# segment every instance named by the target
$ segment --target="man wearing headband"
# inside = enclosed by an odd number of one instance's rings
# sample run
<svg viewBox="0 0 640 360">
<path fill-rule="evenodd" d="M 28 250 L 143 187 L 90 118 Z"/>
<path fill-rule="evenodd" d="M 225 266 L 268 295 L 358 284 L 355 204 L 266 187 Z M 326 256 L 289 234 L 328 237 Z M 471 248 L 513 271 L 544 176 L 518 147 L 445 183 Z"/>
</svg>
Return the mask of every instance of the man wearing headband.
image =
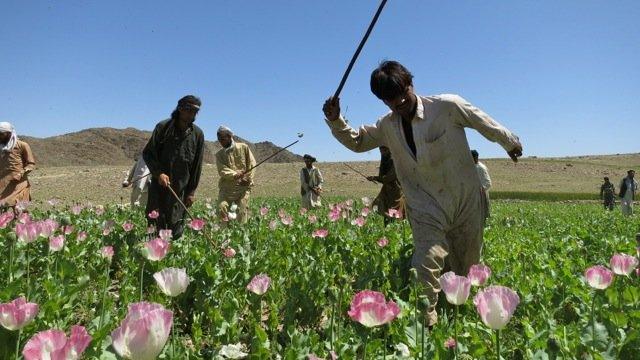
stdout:
<svg viewBox="0 0 640 360">
<path fill-rule="evenodd" d="M 216 154 L 216 164 L 219 176 L 219 186 L 218 209 L 221 220 L 226 221 L 233 220 L 235 216 L 239 223 L 245 223 L 248 218 L 248 214 L 247 210 L 249 205 L 250 191 L 253 185 L 254 171 L 248 172 L 256 163 L 253 155 L 248 145 L 234 141 L 232 132 L 227 126 L 221 126 L 217 132 L 217 139 L 222 147 Z"/>
<path fill-rule="evenodd" d="M 149 186 L 146 210 L 147 215 L 154 210 L 159 211 L 159 216 L 156 220 L 148 219 L 150 223 L 156 223 L 157 229 L 172 229 L 173 238 L 177 239 L 182 235 L 185 211 L 182 206 L 168 188 L 171 187 L 185 205 L 189 207 L 195 202 L 195 192 L 200 180 L 205 143 L 203 132 L 194 122 L 201 105 L 200 99 L 192 95 L 187 95 L 179 100 L 177 107 L 171 114 L 171 118 L 158 123 L 143 151 L 143 157 L 152 175 L 152 180 Z"/>
<path fill-rule="evenodd" d="M 302 208 L 309 209 L 321 206 L 321 200 L 320 195 L 322 191 L 323 178 L 319 169 L 312 164 L 316 162 L 316 158 L 306 153 L 303 157 L 305 163 L 305 167 L 301 169 L 300 174 L 302 200 L 301 205 Z"/>
<path fill-rule="evenodd" d="M 0 206 L 5 206 L 14 207 L 18 201 L 30 201 L 30 183 L 28 179 L 28 174 L 35 169 L 35 160 L 29 145 L 25 142 L 18 139 L 13 125 L 7 122 L 0 122 Z"/>
<path fill-rule="evenodd" d="M 480 182 L 473 162 L 464 128 L 473 128 L 490 141 L 499 143 L 514 162 L 522 155 L 522 146 L 517 136 L 494 120 L 488 115 L 459 96 L 455 95 L 420 96 L 415 94 L 412 81 L 413 75 L 402 65 L 395 61 L 384 61 L 372 73 L 370 79 L 370 89 L 391 111 L 374 124 L 355 129 L 348 125 L 340 113 L 339 99 L 328 98 L 323 108 L 327 124 L 335 138 L 348 148 L 357 152 L 364 152 L 380 146 L 387 146 L 393 155 L 396 173 L 406 199 L 407 215 L 413 232 L 414 252 L 412 263 L 425 287 L 425 293 L 430 303 L 427 319 L 430 326 L 438 322 L 435 308 L 440 290 L 439 278 L 447 266 L 458 275 L 466 276 L 471 265 L 479 263 L 483 240 L 483 233 L 485 217 Z"/>
</svg>

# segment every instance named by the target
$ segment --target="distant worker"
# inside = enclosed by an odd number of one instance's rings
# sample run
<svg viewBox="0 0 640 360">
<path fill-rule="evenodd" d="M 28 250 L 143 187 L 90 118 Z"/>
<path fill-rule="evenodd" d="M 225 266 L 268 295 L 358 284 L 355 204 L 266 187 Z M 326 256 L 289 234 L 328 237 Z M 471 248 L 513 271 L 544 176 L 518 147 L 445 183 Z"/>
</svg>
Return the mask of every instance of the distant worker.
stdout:
<svg viewBox="0 0 640 360">
<path fill-rule="evenodd" d="M 143 158 L 147 165 L 152 177 L 148 190 L 148 200 L 146 208 L 147 217 L 153 210 L 159 211 L 159 216 L 155 221 L 158 229 L 172 229 L 173 240 L 180 238 L 184 229 L 185 210 L 168 187 L 170 187 L 187 208 L 195 202 L 195 193 L 200 180 L 205 143 L 203 131 L 193 123 L 201 105 L 200 99 L 192 95 L 187 95 L 179 100 L 176 109 L 171 113 L 171 118 L 158 123 L 143 151 Z M 149 219 L 150 224 L 155 222 Z"/>
<path fill-rule="evenodd" d="M 35 169 L 35 159 L 29 145 L 25 142 L 18 139 L 15 129 L 9 122 L 0 122 L 0 207 L 14 207 L 18 201 L 31 201 L 30 190 L 31 185 L 28 179 L 28 174 Z"/>
<path fill-rule="evenodd" d="M 368 181 L 375 181 L 383 184 L 379 193 L 372 203 L 377 207 L 377 212 L 384 217 L 384 225 L 387 226 L 394 218 L 389 215 L 389 210 L 394 209 L 402 212 L 402 216 L 404 216 L 404 209 L 401 208 L 403 193 L 397 178 L 393 162 L 392 155 L 388 147 L 380 145 L 379 149 L 381 156 L 378 176 L 367 176 Z"/>
<path fill-rule="evenodd" d="M 604 182 L 601 186 L 600 193 L 600 198 L 603 202 L 604 208 L 609 210 L 613 210 L 615 203 L 615 186 L 610 182 L 609 177 L 604 177 Z"/>
<path fill-rule="evenodd" d="M 147 203 L 148 195 L 148 185 L 151 181 L 150 172 L 142 156 L 139 156 L 133 166 L 129 171 L 126 179 L 123 181 L 122 186 L 125 187 L 132 186 L 131 197 L 130 201 L 131 207 L 135 207 L 139 206 L 145 208 Z"/>
<path fill-rule="evenodd" d="M 300 172 L 301 190 L 301 194 L 302 198 L 301 207 L 307 209 L 315 208 L 321 206 L 321 196 L 323 181 L 324 181 L 321 173 L 319 169 L 312 164 L 316 162 L 316 158 L 306 153 L 303 157 L 306 166 L 302 168 Z"/>
<path fill-rule="evenodd" d="M 256 163 L 253 155 L 247 144 L 241 143 L 234 141 L 232 132 L 227 126 L 221 126 L 217 132 L 217 138 L 222 148 L 216 154 L 216 163 L 219 176 L 219 189 L 218 208 L 220 218 L 224 220 L 230 220 L 229 213 L 235 213 L 238 222 L 245 223 L 248 219 L 248 209 L 250 197 L 250 192 L 253 185 L 254 173 L 249 171 Z"/>
<path fill-rule="evenodd" d="M 621 210 L 624 215 L 633 215 L 633 202 L 635 199 L 635 194 L 638 188 L 638 182 L 634 179 L 635 171 L 633 170 L 629 170 L 626 177 L 621 180 L 620 187 L 620 191 L 619 196 L 621 199 Z"/>
<path fill-rule="evenodd" d="M 479 161 L 479 154 L 476 150 L 472 150 L 471 154 L 473 158 L 481 185 L 484 201 L 485 216 L 488 218 L 490 215 L 490 202 L 489 191 L 492 185 L 491 179 L 486 165 Z"/>
<path fill-rule="evenodd" d="M 436 306 L 440 289 L 439 279 L 446 266 L 459 275 L 466 276 L 471 265 L 479 263 L 482 248 L 485 216 L 481 198 L 480 183 L 471 156 L 464 128 L 474 128 L 490 141 L 497 142 L 503 147 L 514 162 L 522 155 L 522 146 L 517 136 L 501 125 L 484 112 L 457 95 L 419 96 L 415 94 L 412 81 L 413 76 L 400 62 L 386 61 L 371 73 L 370 90 L 391 110 L 374 124 L 362 126 L 358 129 L 352 128 L 340 114 L 339 98 L 329 98 L 323 106 L 326 122 L 335 138 L 348 148 L 356 152 L 364 152 L 380 146 L 388 146 L 394 156 L 394 167 L 406 199 L 407 213 L 413 234 L 414 248 L 412 264 L 425 288 L 425 293 L 430 305 L 426 314 L 429 327 L 437 322 Z"/>
</svg>

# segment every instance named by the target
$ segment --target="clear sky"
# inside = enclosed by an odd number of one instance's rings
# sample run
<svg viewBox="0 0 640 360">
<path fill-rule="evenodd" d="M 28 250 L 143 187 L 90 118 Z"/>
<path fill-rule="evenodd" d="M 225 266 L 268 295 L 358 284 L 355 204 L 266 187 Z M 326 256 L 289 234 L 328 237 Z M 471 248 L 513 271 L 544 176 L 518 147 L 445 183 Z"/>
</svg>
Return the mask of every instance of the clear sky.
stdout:
<svg viewBox="0 0 640 360">
<path fill-rule="evenodd" d="M 378 151 L 355 155 L 334 140 L 323 121 L 322 102 L 333 93 L 379 2 L 375 0 L 171 1 L 45 1 L 3 0 L 0 13 L 0 121 L 12 121 L 20 133 L 43 138 L 92 127 L 137 128 L 151 130 L 157 121 L 167 118 L 181 96 L 192 93 L 200 96 L 204 103 L 197 120 L 207 139 L 214 140 L 217 127 L 225 123 L 238 135 L 252 141 L 270 141 L 283 146 L 295 140 L 299 131 L 306 135 L 292 150 L 297 153 L 311 153 L 321 161 L 378 159 Z M 353 125 L 371 123 L 389 110 L 369 92 L 369 74 L 382 59 L 397 59 L 413 72 L 416 91 L 421 94 L 458 93 L 520 136 L 526 156 L 553 156 L 639 152 L 639 121 L 636 114 L 640 99 L 640 0 L 620 1 L 389 0 L 341 95 L 343 110 Z M 467 131 L 471 144 L 485 157 L 506 157 L 499 145 L 484 140 L 473 130 Z"/>
</svg>

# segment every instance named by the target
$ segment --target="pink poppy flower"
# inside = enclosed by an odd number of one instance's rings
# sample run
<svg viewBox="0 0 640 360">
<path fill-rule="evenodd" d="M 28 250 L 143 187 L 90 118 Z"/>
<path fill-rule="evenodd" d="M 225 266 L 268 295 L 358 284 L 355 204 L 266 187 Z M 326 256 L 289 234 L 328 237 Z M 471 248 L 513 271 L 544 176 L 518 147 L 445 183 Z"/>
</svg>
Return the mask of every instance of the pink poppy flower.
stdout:
<svg viewBox="0 0 640 360">
<path fill-rule="evenodd" d="M 334 222 L 340 219 L 341 212 L 338 208 L 330 210 L 328 217 L 329 216 L 330 221 Z"/>
<path fill-rule="evenodd" d="M 71 329 L 71 333 L 68 339 L 63 331 L 55 329 L 39 332 L 30 339 L 25 346 L 22 353 L 26 360 L 40 360 L 44 359 L 61 360 L 73 360 L 80 359 L 83 353 L 90 343 L 92 339 L 83 326 L 74 325 Z"/>
<path fill-rule="evenodd" d="M 65 238 L 62 234 L 58 236 L 53 236 L 49 238 L 49 250 L 52 252 L 56 252 L 62 250 L 64 246 Z"/>
<path fill-rule="evenodd" d="M 391 208 L 390 210 L 389 208 L 386 214 L 386 215 L 391 218 L 400 219 L 402 218 L 402 212 L 397 209 L 395 209 Z"/>
<path fill-rule="evenodd" d="M 353 199 L 349 199 L 344 202 L 344 203 L 346 206 L 347 207 L 352 207 L 353 205 L 353 201 L 354 203 Z"/>
<path fill-rule="evenodd" d="M 164 347 L 168 339 L 171 329 L 173 321 L 173 313 L 157 303 L 140 302 L 129 305 L 128 314 L 117 329 L 111 333 L 113 347 L 120 356 L 128 359 L 151 360 L 156 359 Z"/>
<path fill-rule="evenodd" d="M 362 217 L 367 217 L 369 215 L 370 211 L 371 210 L 367 207 L 366 207 L 362 209 L 361 214 Z"/>
<path fill-rule="evenodd" d="M 79 204 L 77 205 L 72 206 L 71 210 L 72 214 L 77 215 L 79 215 L 82 211 L 84 208 L 84 206 Z"/>
<path fill-rule="evenodd" d="M 81 242 L 85 241 L 88 235 L 87 232 L 83 231 L 79 231 L 76 237 L 77 242 Z"/>
<path fill-rule="evenodd" d="M 15 216 L 13 212 L 14 211 L 9 211 L 2 213 L 0 216 L 0 229 L 2 229 L 6 228 L 9 223 L 13 220 Z"/>
<path fill-rule="evenodd" d="M 58 227 L 58 223 L 54 220 L 50 219 L 45 219 L 47 220 L 37 222 L 38 232 L 39 230 L 39 235 L 44 238 L 49 238 L 55 231 Z"/>
<path fill-rule="evenodd" d="M 467 278 L 463 276 L 459 276 L 451 271 L 441 275 L 439 282 L 442 289 L 446 296 L 448 302 L 455 305 L 461 305 L 465 303 L 469 296 L 471 281 Z"/>
<path fill-rule="evenodd" d="M 454 339 L 450 337 L 444 343 L 444 347 L 448 349 L 452 349 L 456 347 L 457 344 L 455 339 Z"/>
<path fill-rule="evenodd" d="M 225 249 L 223 255 L 227 258 L 232 258 L 236 255 L 236 251 L 233 248 L 229 247 Z"/>
<path fill-rule="evenodd" d="M 325 359 L 321 358 L 316 355 L 312 353 L 307 356 L 307 360 L 323 360 Z"/>
<path fill-rule="evenodd" d="M 105 246 L 101 249 L 100 254 L 101 256 L 109 261 L 111 261 L 114 254 L 114 250 L 112 246 Z"/>
<path fill-rule="evenodd" d="M 361 198 L 364 207 L 370 207 L 372 203 L 372 200 L 368 197 L 364 197 L 362 198 Z"/>
<path fill-rule="evenodd" d="M 167 241 L 171 240 L 172 236 L 172 230 L 170 229 L 160 229 L 158 233 L 160 238 Z"/>
<path fill-rule="evenodd" d="M 108 236 L 111 232 L 112 231 L 115 224 L 115 222 L 111 220 L 107 220 L 109 221 L 106 221 L 103 227 L 103 236 Z"/>
<path fill-rule="evenodd" d="M 516 292 L 506 287 L 494 285 L 479 291 L 473 301 L 480 316 L 485 325 L 492 329 L 497 330 L 504 328 L 511 318 L 516 308 L 520 301 L 519 297 Z"/>
<path fill-rule="evenodd" d="M 250 291 L 258 295 L 263 295 L 268 289 L 270 285 L 271 279 L 265 274 L 260 274 L 255 276 L 254 276 L 250 282 L 246 287 Z"/>
<path fill-rule="evenodd" d="M 610 260 L 610 265 L 612 270 L 615 274 L 620 275 L 629 276 L 638 265 L 638 258 L 625 254 L 615 254 Z"/>
<path fill-rule="evenodd" d="M 27 223 L 17 223 L 15 228 L 15 232 L 18 238 L 18 240 L 28 244 L 34 242 L 38 237 L 39 233 L 38 224 L 33 222 Z"/>
<path fill-rule="evenodd" d="M 367 327 L 373 327 L 385 324 L 395 319 L 400 312 L 400 309 L 396 303 L 392 301 L 386 302 L 384 295 L 379 292 L 369 290 L 365 290 L 358 293 L 353 299 L 348 314 L 353 320 L 358 322 Z"/>
<path fill-rule="evenodd" d="M 269 223 L 269 227 L 271 230 L 275 230 L 277 227 L 277 222 L 275 220 L 271 220 Z"/>
<path fill-rule="evenodd" d="M 287 215 L 281 218 L 282 225 L 290 226 L 292 224 L 293 220 L 291 216 Z"/>
<path fill-rule="evenodd" d="M 24 224 L 32 222 L 32 221 L 31 217 L 29 213 L 22 213 L 18 214 L 18 222 Z"/>
<path fill-rule="evenodd" d="M 313 230 L 312 237 L 314 238 L 318 237 L 319 238 L 326 238 L 328 235 L 328 230 L 326 229 L 318 229 L 314 231 Z"/>
<path fill-rule="evenodd" d="M 605 267 L 600 265 L 596 265 L 591 267 L 586 270 L 584 275 L 589 285 L 594 288 L 602 290 L 607 288 L 611 283 L 613 279 L 613 274 L 610 270 Z"/>
<path fill-rule="evenodd" d="M 28 207 L 31 203 L 30 201 L 26 200 L 22 200 L 16 202 L 15 208 L 17 212 L 24 212 Z"/>
<path fill-rule="evenodd" d="M 146 233 L 149 234 L 154 234 L 156 231 L 156 227 L 153 225 L 151 225 L 147 227 Z"/>
<path fill-rule="evenodd" d="M 8 303 L 0 304 L 0 325 L 9 330 L 13 331 L 22 329 L 32 321 L 38 313 L 39 309 L 37 304 L 33 303 L 27 303 L 26 298 L 24 297 L 20 297 Z"/>
<path fill-rule="evenodd" d="M 205 225 L 205 221 L 201 219 L 194 219 L 189 223 L 189 227 L 195 231 L 199 231 L 203 229 Z"/>
<path fill-rule="evenodd" d="M 352 220 L 351 224 L 353 225 L 357 225 L 358 227 L 362 227 L 364 226 L 366 221 L 365 221 L 364 217 L 360 216 L 353 220 Z"/>
<path fill-rule="evenodd" d="M 149 218 L 152 219 L 157 219 L 159 216 L 160 215 L 158 211 L 156 210 L 152 210 L 148 215 Z"/>
<path fill-rule="evenodd" d="M 167 254 L 170 246 L 169 242 L 160 238 L 157 238 L 144 243 L 142 250 L 142 253 L 144 257 L 151 261 L 159 261 L 163 259 Z"/>
<path fill-rule="evenodd" d="M 317 216 L 315 215 L 309 215 L 308 218 L 309 223 L 312 224 L 318 223 L 317 222 Z"/>
<path fill-rule="evenodd" d="M 260 215 L 264 217 L 265 216 L 268 214 L 269 210 L 269 208 L 264 206 L 260 208 Z"/>
<path fill-rule="evenodd" d="M 74 226 L 70 225 L 67 225 L 63 227 L 63 231 L 64 235 L 70 235 L 74 230 Z"/>
<path fill-rule="evenodd" d="M 475 264 L 470 267 L 468 277 L 471 281 L 471 285 L 476 286 L 481 286 L 485 284 L 487 280 L 491 275 L 491 270 L 489 267 L 482 264 Z"/>
<path fill-rule="evenodd" d="M 124 223 L 123 223 L 122 227 L 125 232 L 129 232 L 134 229 L 134 224 L 128 221 Z"/>
<path fill-rule="evenodd" d="M 377 240 L 377 245 L 381 247 L 385 247 L 387 246 L 389 241 L 388 240 L 386 237 L 381 237 L 381 238 Z"/>
<path fill-rule="evenodd" d="M 281 218 L 287 215 L 286 211 L 282 208 L 281 207 L 278 211 L 278 216 Z"/>
<path fill-rule="evenodd" d="M 171 268 L 166 268 L 161 271 L 154 274 L 153 276 L 161 290 L 164 294 L 168 296 L 175 297 L 183 293 L 187 288 L 190 282 L 190 281 L 185 269 Z"/>
<path fill-rule="evenodd" d="M 304 208 L 300 208 L 299 212 L 300 214 L 300 215 L 304 216 L 308 211 L 308 209 Z"/>
<path fill-rule="evenodd" d="M 98 216 L 102 216 L 104 214 L 105 210 L 103 206 L 101 205 L 99 205 L 95 207 L 93 211 Z"/>
</svg>

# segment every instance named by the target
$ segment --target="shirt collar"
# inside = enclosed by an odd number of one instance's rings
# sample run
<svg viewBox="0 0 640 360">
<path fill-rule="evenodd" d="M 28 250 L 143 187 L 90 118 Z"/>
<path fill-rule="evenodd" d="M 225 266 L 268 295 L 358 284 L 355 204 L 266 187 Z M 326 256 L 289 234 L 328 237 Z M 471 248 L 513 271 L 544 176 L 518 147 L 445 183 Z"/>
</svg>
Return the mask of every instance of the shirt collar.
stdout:
<svg viewBox="0 0 640 360">
<path fill-rule="evenodd" d="M 422 98 L 418 95 L 416 93 L 417 103 L 415 117 L 420 118 L 418 119 L 424 120 L 424 107 Z"/>
</svg>

